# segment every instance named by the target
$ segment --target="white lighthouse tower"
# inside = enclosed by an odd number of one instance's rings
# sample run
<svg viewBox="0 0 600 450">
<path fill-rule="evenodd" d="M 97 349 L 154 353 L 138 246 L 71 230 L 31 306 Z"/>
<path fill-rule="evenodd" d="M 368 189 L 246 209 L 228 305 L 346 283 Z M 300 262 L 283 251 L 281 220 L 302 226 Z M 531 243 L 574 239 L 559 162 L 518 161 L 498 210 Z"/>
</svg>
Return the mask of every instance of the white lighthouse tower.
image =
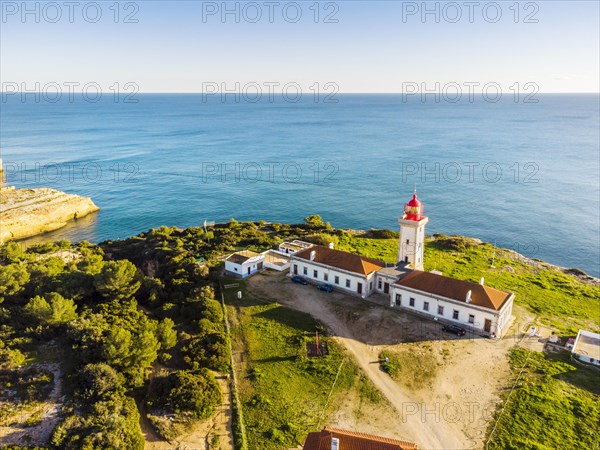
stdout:
<svg viewBox="0 0 600 450">
<path fill-rule="evenodd" d="M 428 222 L 428 218 L 423 216 L 424 208 L 423 204 L 417 199 L 416 188 L 412 199 L 405 205 L 403 216 L 399 219 L 400 231 L 398 259 L 398 263 L 403 264 L 408 264 L 408 267 L 415 270 L 423 270 L 424 243 L 425 239 L 425 226 Z"/>
</svg>

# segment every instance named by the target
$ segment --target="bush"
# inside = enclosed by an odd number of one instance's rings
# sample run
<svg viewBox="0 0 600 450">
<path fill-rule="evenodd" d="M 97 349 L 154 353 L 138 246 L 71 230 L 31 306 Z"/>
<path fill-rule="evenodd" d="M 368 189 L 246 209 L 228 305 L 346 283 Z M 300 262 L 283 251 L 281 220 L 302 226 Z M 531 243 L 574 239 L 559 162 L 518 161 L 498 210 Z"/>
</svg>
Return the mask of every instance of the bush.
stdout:
<svg viewBox="0 0 600 450">
<path fill-rule="evenodd" d="M 190 424 L 199 420 L 204 420 L 212 416 L 216 407 L 221 404 L 221 392 L 217 383 L 212 374 L 205 369 L 198 371 L 180 371 L 174 372 L 165 377 L 153 379 L 146 402 L 147 407 L 150 412 L 149 418 L 162 437 L 168 440 L 176 438 L 185 429 L 179 424 Z"/>
<path fill-rule="evenodd" d="M 399 233 L 388 229 L 372 229 L 367 233 L 369 237 L 375 239 L 398 239 L 399 237 Z"/>
<path fill-rule="evenodd" d="M 5 370 L 14 369 L 19 367 L 23 365 L 26 359 L 23 353 L 17 349 L 12 349 L 6 346 L 4 342 L 0 341 L 0 370 Z"/>
<path fill-rule="evenodd" d="M 184 361 L 194 369 L 205 367 L 217 371 L 224 372 L 228 371 L 230 366 L 229 357 L 229 349 L 226 334 L 222 331 L 211 333 L 192 338 L 190 342 L 183 347 Z"/>
<path fill-rule="evenodd" d="M 77 388 L 78 396 L 85 401 L 93 403 L 102 400 L 108 399 L 114 396 L 119 396 L 124 393 L 123 382 L 123 377 L 117 371 L 107 364 L 101 363 L 97 364 L 89 364 L 85 366 L 78 375 L 78 384 Z"/>
<path fill-rule="evenodd" d="M 71 415 L 55 428 L 51 442 L 54 446 L 67 450 L 91 450 L 102 449 L 125 450 L 144 450 L 144 441 L 139 422 L 140 417 L 134 400 L 128 397 L 118 396 L 109 400 L 95 403 L 85 411 L 86 415 Z"/>
<path fill-rule="evenodd" d="M 399 366 L 400 362 L 396 359 L 395 355 L 385 352 L 381 352 L 379 356 L 381 366 L 382 370 L 391 376 L 393 376 L 397 374 L 399 370 Z"/>
</svg>

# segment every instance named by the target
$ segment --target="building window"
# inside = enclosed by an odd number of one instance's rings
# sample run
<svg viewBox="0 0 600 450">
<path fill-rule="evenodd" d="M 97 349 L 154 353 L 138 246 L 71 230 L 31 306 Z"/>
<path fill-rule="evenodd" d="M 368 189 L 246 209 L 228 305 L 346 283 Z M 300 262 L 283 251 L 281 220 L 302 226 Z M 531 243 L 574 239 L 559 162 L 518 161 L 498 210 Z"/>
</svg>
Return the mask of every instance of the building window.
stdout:
<svg viewBox="0 0 600 450">
<path fill-rule="evenodd" d="M 351 281 L 350 279 L 346 279 L 346 287 L 349 288 L 351 287 Z"/>
<path fill-rule="evenodd" d="M 414 307 L 415 305 L 415 298 L 411 298 L 413 297 L 409 298 L 409 306 Z"/>
<path fill-rule="evenodd" d="M 437 310 L 438 315 L 442 315 L 443 317 L 444 313 L 444 307 L 440 305 L 438 305 L 438 312 Z"/>
<path fill-rule="evenodd" d="M 324 281 L 328 281 L 328 274 L 326 273 L 324 273 Z"/>
<path fill-rule="evenodd" d="M 306 275 L 307 275 L 308 272 L 307 267 L 304 267 L 303 270 L 303 274 Z"/>
<path fill-rule="evenodd" d="M 395 304 L 398 306 L 402 305 L 401 304 L 401 294 L 396 294 L 395 299 Z"/>
<path fill-rule="evenodd" d="M 318 271 L 316 270 L 313 271 L 313 276 L 314 278 L 318 278 Z"/>
<path fill-rule="evenodd" d="M 409 241 L 410 243 L 409 239 L 406 239 L 406 245 L 409 245 Z"/>
<path fill-rule="evenodd" d="M 382 280 L 380 279 L 378 279 L 378 289 L 381 290 L 382 288 Z"/>
<path fill-rule="evenodd" d="M 334 280 L 335 284 L 339 285 L 339 276 L 335 276 Z"/>
<path fill-rule="evenodd" d="M 429 311 L 429 302 L 424 302 L 423 306 L 423 310 L 425 311 Z"/>
<path fill-rule="evenodd" d="M 234 269 L 237 273 L 238 269 L 236 266 Z"/>
<path fill-rule="evenodd" d="M 468 319 L 468 323 L 473 324 L 474 324 L 475 316 L 471 314 L 470 314 Z"/>
<path fill-rule="evenodd" d="M 459 320 L 459 311 L 457 310 L 453 310 L 453 319 L 455 320 Z"/>
<path fill-rule="evenodd" d="M 369 285 L 369 290 L 372 290 L 373 288 L 373 282 L 370 282 Z"/>
</svg>

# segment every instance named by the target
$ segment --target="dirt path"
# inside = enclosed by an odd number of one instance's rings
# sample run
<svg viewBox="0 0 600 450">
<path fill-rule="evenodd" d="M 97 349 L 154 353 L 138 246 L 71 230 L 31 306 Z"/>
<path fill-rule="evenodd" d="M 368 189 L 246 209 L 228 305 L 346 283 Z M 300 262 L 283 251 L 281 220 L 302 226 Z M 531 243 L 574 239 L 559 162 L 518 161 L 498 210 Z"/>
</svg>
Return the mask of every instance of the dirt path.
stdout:
<svg viewBox="0 0 600 450">
<path fill-rule="evenodd" d="M 36 406 L 20 413 L 17 422 L 17 426 L 0 426 L 0 445 L 24 445 L 33 446 L 37 445 L 42 446 L 46 445 L 51 435 L 54 428 L 60 420 L 60 397 L 62 393 L 62 375 L 59 364 L 36 364 L 36 367 L 52 372 L 53 376 L 53 387 L 48 399 Z M 29 427 L 25 427 L 19 426 L 25 424 L 27 419 L 39 413 L 39 424 Z"/>
<path fill-rule="evenodd" d="M 395 418 L 393 427 L 400 427 L 404 439 L 417 442 L 422 449 L 441 449 L 445 450 L 473 448 L 474 443 L 444 421 L 429 416 L 422 411 L 423 403 L 418 398 L 414 398 L 380 369 L 377 354 L 371 346 L 357 339 L 341 317 L 333 311 L 333 308 L 324 301 L 325 296 L 309 286 L 297 286 L 285 281 L 281 275 L 262 274 L 252 278 L 249 284 L 250 292 L 260 297 L 273 299 L 286 306 L 308 313 L 327 326 L 336 339 L 343 344 L 354 357 L 361 368 L 394 407 L 400 416 Z"/>
<path fill-rule="evenodd" d="M 364 372 L 395 409 L 368 419 L 350 416 L 351 404 L 343 411 L 334 411 L 329 420 L 341 420 L 336 425 L 369 433 L 386 435 L 416 442 L 424 449 L 463 450 L 483 447 L 486 431 L 500 398 L 500 392 L 510 381 L 510 368 L 506 356 L 509 350 L 516 343 L 512 333 L 500 340 L 476 338 L 462 339 L 441 332 L 438 323 L 339 293 L 326 294 L 310 286 L 301 286 L 290 282 L 285 275 L 266 272 L 252 277 L 248 285 L 249 294 L 258 298 L 269 299 L 297 310 L 308 313 L 327 326 L 331 333 L 350 353 Z M 427 351 L 430 359 L 436 361 L 436 373 L 429 383 L 413 390 L 402 380 L 395 380 L 380 369 L 378 354 L 384 350 L 411 352 L 417 356 Z M 519 328 L 520 324 L 515 321 L 512 328 Z"/>
</svg>

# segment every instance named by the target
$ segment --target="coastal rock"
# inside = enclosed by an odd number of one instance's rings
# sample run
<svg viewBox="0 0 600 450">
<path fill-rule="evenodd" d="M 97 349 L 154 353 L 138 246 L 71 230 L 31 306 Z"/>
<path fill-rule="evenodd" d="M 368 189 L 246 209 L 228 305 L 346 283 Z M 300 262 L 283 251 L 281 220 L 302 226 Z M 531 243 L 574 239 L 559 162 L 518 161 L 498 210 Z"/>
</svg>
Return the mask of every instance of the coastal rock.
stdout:
<svg viewBox="0 0 600 450">
<path fill-rule="evenodd" d="M 100 209 L 89 198 L 82 197 L 47 188 L 31 189 L 17 189 L 8 187 L 0 189 L 0 244 L 13 240 L 29 237 L 64 227 L 68 221 L 83 217 Z"/>
</svg>

